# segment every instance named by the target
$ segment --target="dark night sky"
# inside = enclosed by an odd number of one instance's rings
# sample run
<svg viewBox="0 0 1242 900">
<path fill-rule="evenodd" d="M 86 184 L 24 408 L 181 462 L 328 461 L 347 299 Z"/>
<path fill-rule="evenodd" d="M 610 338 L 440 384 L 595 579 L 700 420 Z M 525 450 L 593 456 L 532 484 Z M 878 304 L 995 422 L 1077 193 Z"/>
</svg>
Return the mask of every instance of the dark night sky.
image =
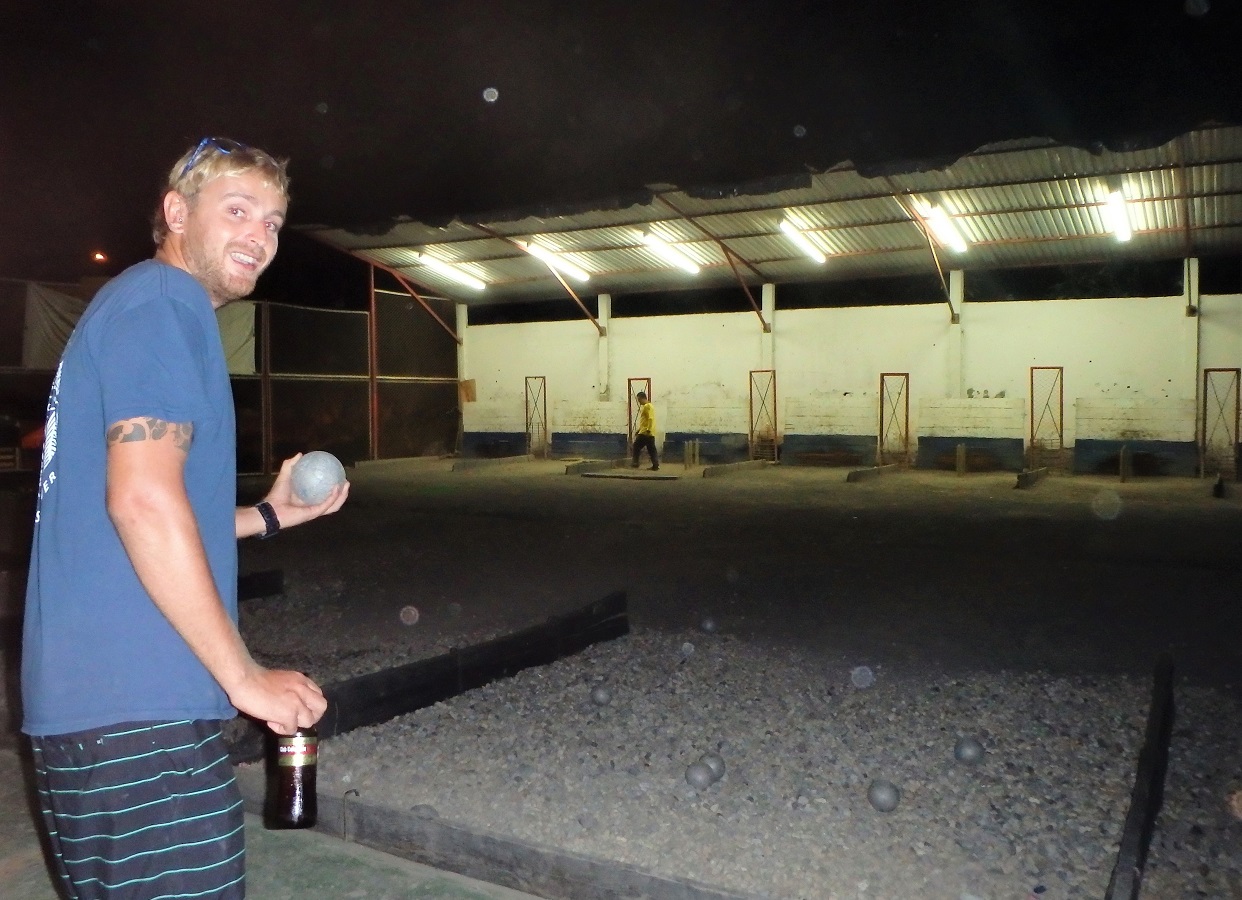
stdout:
<svg viewBox="0 0 1242 900">
<path fill-rule="evenodd" d="M 741 182 L 831 166 L 848 158 L 867 171 L 910 160 L 947 161 L 990 141 L 1042 135 L 1078 144 L 1157 143 L 1207 120 L 1242 122 L 1242 0 L 1211 0 L 1207 14 L 1191 15 L 1184 0 L 953 0 L 895 0 L 807 2 L 632 0 L 457 0 L 211 4 L 0 0 L 0 276 L 62 280 L 102 273 L 88 259 L 96 248 L 111 255 L 106 275 L 151 254 L 147 220 L 162 176 L 175 157 L 204 134 L 227 135 L 292 158 L 291 224 L 367 225 L 404 214 L 425 222 L 515 207 L 593 201 L 662 181 L 685 187 Z M 341 276 L 357 285 L 361 267 L 333 267 L 307 239 L 290 236 L 264 285 L 268 296 L 331 304 Z M 500 91 L 495 104 L 481 97 L 487 86 Z"/>
</svg>

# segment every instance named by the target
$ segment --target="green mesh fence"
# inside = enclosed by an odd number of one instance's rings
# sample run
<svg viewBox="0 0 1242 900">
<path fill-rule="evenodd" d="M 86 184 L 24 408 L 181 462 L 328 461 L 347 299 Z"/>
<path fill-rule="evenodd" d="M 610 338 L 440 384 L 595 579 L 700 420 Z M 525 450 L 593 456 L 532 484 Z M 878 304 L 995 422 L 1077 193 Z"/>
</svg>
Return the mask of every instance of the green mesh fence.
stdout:
<svg viewBox="0 0 1242 900">
<path fill-rule="evenodd" d="M 456 378 L 456 343 L 417 301 L 389 294 L 376 294 L 377 329 L 377 373 L 382 376 L 441 377 Z M 450 329 L 455 324 L 453 304 L 444 300 L 427 299 L 427 303 Z"/>
<path fill-rule="evenodd" d="M 364 312 L 312 309 L 270 303 L 265 319 L 270 336 L 265 340 L 263 315 L 256 322 L 257 346 L 269 348 L 268 376 L 270 409 L 264 410 L 262 377 L 234 376 L 233 387 L 238 423 L 238 467 L 241 472 L 275 471 L 282 460 L 298 452 L 327 449 L 348 465 L 371 458 L 371 417 L 368 348 L 370 315 Z M 456 450 L 460 413 L 456 380 L 456 342 L 414 299 L 377 294 L 377 369 L 376 400 L 378 423 L 377 459 L 441 454 Z M 452 303 L 429 300 L 445 323 L 453 324 Z M 265 415 L 269 426 L 269 459 L 264 460 L 263 432 Z"/>
</svg>

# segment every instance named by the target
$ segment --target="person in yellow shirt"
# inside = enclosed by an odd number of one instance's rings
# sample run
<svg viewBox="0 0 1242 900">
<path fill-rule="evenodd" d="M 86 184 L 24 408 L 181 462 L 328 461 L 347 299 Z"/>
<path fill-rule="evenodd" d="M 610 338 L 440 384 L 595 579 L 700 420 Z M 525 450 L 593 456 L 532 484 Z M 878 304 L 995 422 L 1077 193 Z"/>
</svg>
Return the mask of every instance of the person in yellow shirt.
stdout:
<svg viewBox="0 0 1242 900">
<path fill-rule="evenodd" d="M 655 417 L 654 408 L 643 391 L 636 395 L 639 405 L 635 440 L 633 445 L 632 468 L 638 468 L 641 451 L 645 446 L 652 464 L 649 468 L 653 471 L 659 471 L 659 462 L 655 439 Z"/>
</svg>

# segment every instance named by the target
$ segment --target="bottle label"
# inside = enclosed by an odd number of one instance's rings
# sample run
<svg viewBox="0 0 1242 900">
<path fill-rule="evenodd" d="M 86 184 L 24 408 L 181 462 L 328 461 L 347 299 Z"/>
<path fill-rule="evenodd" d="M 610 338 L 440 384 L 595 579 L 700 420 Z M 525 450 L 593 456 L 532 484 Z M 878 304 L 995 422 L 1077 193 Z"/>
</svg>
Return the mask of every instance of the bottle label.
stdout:
<svg viewBox="0 0 1242 900">
<path fill-rule="evenodd" d="M 317 764 L 317 738 L 301 736 L 282 736 L 278 739 L 277 752 L 277 762 L 280 767 L 293 767 Z"/>
</svg>

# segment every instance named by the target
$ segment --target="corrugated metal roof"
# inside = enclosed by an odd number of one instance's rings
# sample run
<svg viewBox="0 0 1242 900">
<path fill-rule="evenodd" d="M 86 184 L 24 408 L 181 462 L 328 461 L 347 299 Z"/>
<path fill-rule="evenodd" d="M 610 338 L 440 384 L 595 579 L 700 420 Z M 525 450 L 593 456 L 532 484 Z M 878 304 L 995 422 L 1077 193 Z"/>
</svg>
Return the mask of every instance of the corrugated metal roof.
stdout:
<svg viewBox="0 0 1242 900">
<path fill-rule="evenodd" d="M 586 285 L 567 280 L 578 295 L 642 293 L 747 283 L 873 278 L 959 268 L 968 270 L 1099 261 L 1114 257 L 1171 258 L 1242 250 L 1242 128 L 1222 125 L 1189 132 L 1159 147 L 1095 152 L 1036 139 L 989 145 L 943 168 L 868 178 L 846 163 L 829 171 L 728 188 L 693 190 L 653 187 L 631 199 L 601 203 L 597 209 L 530 211 L 434 225 L 403 219 L 381 234 L 321 226 L 302 229 L 323 242 L 395 272 L 431 292 L 470 304 L 566 298 L 565 289 L 544 263 L 524 252 L 519 243 L 533 239 L 591 275 Z M 928 206 L 940 204 L 971 244 L 965 254 L 942 248 L 922 221 Z M 658 258 L 641 240 L 644 230 L 658 233 L 703 267 L 693 276 Z M 1103 206 L 1111 189 L 1122 191 L 1134 238 L 1126 245 L 1115 241 Z M 809 259 L 779 228 L 788 210 L 829 256 L 821 265 Z M 421 264 L 421 252 L 485 281 L 486 289 L 475 293 Z"/>
</svg>

